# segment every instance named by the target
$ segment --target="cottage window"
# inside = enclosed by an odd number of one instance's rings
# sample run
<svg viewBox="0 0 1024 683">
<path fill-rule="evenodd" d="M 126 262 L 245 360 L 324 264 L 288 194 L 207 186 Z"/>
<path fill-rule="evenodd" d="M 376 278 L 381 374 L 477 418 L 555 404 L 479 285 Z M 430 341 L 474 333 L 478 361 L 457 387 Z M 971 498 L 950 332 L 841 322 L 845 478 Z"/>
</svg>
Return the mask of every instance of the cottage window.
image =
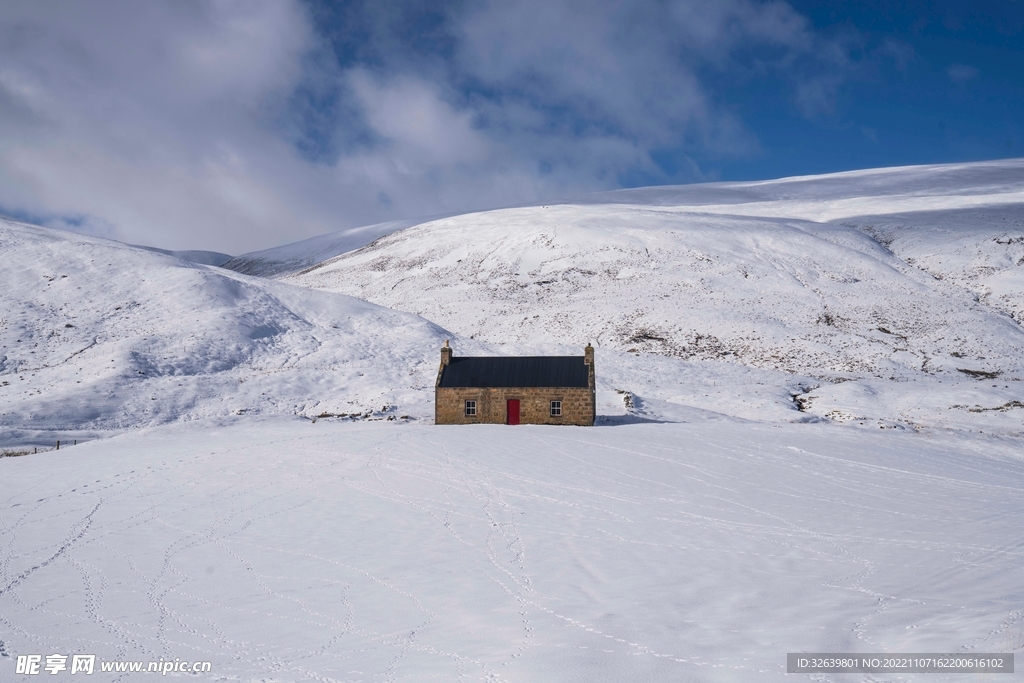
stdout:
<svg viewBox="0 0 1024 683">
<path fill-rule="evenodd" d="M 550 416 L 561 416 L 562 412 L 561 401 L 551 401 L 550 406 Z"/>
<path fill-rule="evenodd" d="M 465 403 L 465 415 L 468 417 L 472 417 L 476 416 L 477 412 L 476 401 L 472 400 L 466 400 Z"/>
</svg>

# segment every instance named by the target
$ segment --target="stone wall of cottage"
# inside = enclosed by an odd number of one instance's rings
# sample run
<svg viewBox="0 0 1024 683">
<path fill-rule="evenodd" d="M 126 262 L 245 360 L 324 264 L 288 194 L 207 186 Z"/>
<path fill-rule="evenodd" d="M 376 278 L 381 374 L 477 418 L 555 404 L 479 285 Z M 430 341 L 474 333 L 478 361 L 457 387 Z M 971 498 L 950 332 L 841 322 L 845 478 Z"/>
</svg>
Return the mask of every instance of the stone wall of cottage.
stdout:
<svg viewBox="0 0 1024 683">
<path fill-rule="evenodd" d="M 505 424 L 507 415 L 507 400 L 517 398 L 520 402 L 520 424 L 557 424 L 590 426 L 594 424 L 596 413 L 595 393 L 591 388 L 445 388 L 437 387 L 435 397 L 435 424 L 475 424 L 480 423 Z M 562 416 L 550 416 L 550 401 L 561 401 Z M 465 416 L 465 403 L 468 399 L 476 402 L 477 415 Z"/>
</svg>

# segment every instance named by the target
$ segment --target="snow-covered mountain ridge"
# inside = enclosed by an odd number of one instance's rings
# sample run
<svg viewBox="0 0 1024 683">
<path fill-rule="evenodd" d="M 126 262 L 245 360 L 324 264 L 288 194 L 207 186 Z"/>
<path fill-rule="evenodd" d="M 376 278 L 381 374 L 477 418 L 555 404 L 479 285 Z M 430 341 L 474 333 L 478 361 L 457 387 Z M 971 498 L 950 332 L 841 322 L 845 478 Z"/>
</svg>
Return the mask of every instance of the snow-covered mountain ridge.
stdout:
<svg viewBox="0 0 1024 683">
<path fill-rule="evenodd" d="M 424 222 L 420 220 L 409 220 L 393 221 L 334 232 L 278 247 L 244 254 L 216 264 L 240 273 L 265 277 L 274 277 L 299 271 L 341 254 L 355 250 L 384 235 Z"/>
<path fill-rule="evenodd" d="M 985 197 L 995 198 L 994 203 L 1019 203 L 1024 176 L 1024 159 L 1006 159 L 992 161 L 876 168 L 756 181 L 736 181 L 626 189 L 593 194 L 572 203 L 632 203 L 650 206 L 683 206 L 700 207 L 708 212 L 721 211 L 720 207 L 730 206 L 730 212 L 739 215 L 764 215 L 766 206 L 771 208 L 767 215 L 795 217 L 823 221 L 853 216 L 897 213 L 911 207 L 919 209 L 935 209 L 934 201 L 944 202 L 946 209 L 980 205 Z M 866 209 L 855 210 L 860 205 Z"/>
<path fill-rule="evenodd" d="M 1015 198 L 1024 184 L 1024 163 L 1018 161 L 919 169 L 892 169 L 770 182 L 638 189 L 593 196 L 581 202 L 497 210 L 427 221 L 369 226 L 235 259 L 258 272 L 284 274 L 276 280 L 244 276 L 105 240 L 9 222 L 0 226 L 0 347 L 0 420 L 5 444 L 104 433 L 123 428 L 238 414 L 380 414 L 429 418 L 438 345 L 450 335 L 458 353 L 577 353 L 590 340 L 598 345 L 599 414 L 611 420 L 830 420 L 875 427 L 936 427 L 1024 434 L 1024 351 L 1020 321 L 1024 252 L 1021 205 L 844 217 L 837 223 L 809 221 L 809 203 L 875 196 L 878 212 L 891 210 L 893 197 L 942 197 L 943 205 L 999 194 Z M 774 200 L 780 216 L 742 215 L 760 212 Z"/>
<path fill-rule="evenodd" d="M 1012 207 L 1024 203 L 1021 193 L 1024 186 L 1024 159 L 1008 159 L 985 162 L 870 169 L 760 181 L 724 182 L 638 188 L 591 194 L 568 201 L 550 202 L 546 205 L 630 204 L 646 206 L 691 207 L 702 213 L 793 218 L 822 222 L 842 222 L 853 218 L 852 224 L 860 224 L 859 218 L 941 211 L 947 214 L 954 211 L 1008 206 L 1011 211 L 995 220 L 1020 219 L 1020 212 Z M 387 223 L 330 233 L 295 243 L 238 256 L 226 267 L 251 274 L 275 276 L 293 273 L 365 245 L 383 235 L 432 220 L 422 219 Z"/>
<path fill-rule="evenodd" d="M 13 222 L 0 223 L 0 247 L 5 267 L 0 270 L 0 447 L 52 446 L 56 439 L 85 439 L 172 422 L 245 415 L 345 416 L 349 419 L 430 419 L 439 347 L 449 337 L 461 353 L 499 353 L 493 346 L 446 332 L 421 318 L 334 293 L 316 291 L 197 264 L 117 242 Z M 601 414 L 616 419 L 720 420 L 724 419 L 789 420 L 799 416 L 791 397 L 806 385 L 806 378 L 737 367 L 725 372 L 718 364 L 686 363 L 670 358 L 643 359 L 602 349 L 597 356 L 602 368 L 599 395 Z M 755 387 L 739 401 L 726 383 Z M 681 386 L 688 387 L 688 400 L 676 400 Z M 658 378 L 673 377 L 666 393 Z M 562 353 L 580 353 L 580 347 L 560 347 Z M 634 386 L 645 386 L 642 397 Z"/>
<path fill-rule="evenodd" d="M 0 426 L 4 442 L 49 442 L 51 438 L 81 438 L 125 428 L 246 413 L 315 415 L 384 412 L 383 417 L 400 417 L 394 405 L 429 415 L 426 387 L 432 386 L 436 349 L 448 334 L 425 320 L 342 295 L 313 291 L 242 275 L 102 239 L 10 222 L 0 222 L 0 251 L 5 261 L 0 273 Z"/>
<path fill-rule="evenodd" d="M 941 282 L 895 257 L 874 240 L 856 229 L 794 220 L 698 215 L 627 206 L 556 206 L 477 214 L 418 226 L 396 233 L 285 281 L 366 298 L 379 304 L 415 312 L 458 332 L 495 343 L 583 344 L 588 340 L 623 351 L 636 350 L 688 358 L 733 360 L 749 365 L 825 375 L 862 372 L 888 377 L 924 370 L 956 372 L 957 367 L 1019 375 L 1023 337 L 1019 324 L 976 301 L 967 291 Z"/>
<path fill-rule="evenodd" d="M 817 386 L 800 400 L 803 411 L 848 422 L 881 415 L 910 424 L 921 422 L 895 403 L 909 403 L 917 412 L 938 393 L 947 397 L 933 405 L 932 418 L 960 410 L 1014 412 L 1024 367 L 1024 160 L 1011 161 L 867 171 L 774 181 L 628 190 L 590 197 L 583 202 L 481 212 L 424 223 L 382 237 L 368 245 L 283 278 L 286 282 L 358 296 L 385 306 L 417 313 L 465 336 L 511 347 L 577 346 L 593 339 L 602 349 L 714 362 L 728 375 L 728 364 L 817 377 Z M 885 409 L 864 406 L 864 392 L 873 397 L 892 394 Z M 999 392 L 983 399 L 976 394 L 981 389 Z M 980 384 L 997 378 L 997 386 Z"/>
</svg>

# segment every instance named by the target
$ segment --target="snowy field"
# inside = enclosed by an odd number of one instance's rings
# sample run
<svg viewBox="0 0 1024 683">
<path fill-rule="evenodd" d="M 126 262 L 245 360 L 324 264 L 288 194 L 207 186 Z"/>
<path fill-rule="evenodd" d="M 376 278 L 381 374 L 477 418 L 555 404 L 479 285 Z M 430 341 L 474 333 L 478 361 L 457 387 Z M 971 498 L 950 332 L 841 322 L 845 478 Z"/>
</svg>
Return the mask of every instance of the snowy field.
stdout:
<svg viewBox="0 0 1024 683">
<path fill-rule="evenodd" d="M 356 681 L 757 681 L 783 678 L 787 652 L 1023 652 L 1024 632 L 1024 159 L 742 183 L 628 190 L 557 204 L 369 226 L 239 257 L 197 252 L 168 253 L 0 219 L 0 682 L 42 680 L 13 674 L 18 655 L 94 654 L 104 662 L 209 661 L 212 670 L 194 679 L 268 683 Z M 459 355 L 580 354 L 587 341 L 595 344 L 599 427 L 589 428 L 434 427 L 433 384 L 445 338 Z M 841 682 L 973 680 L 966 676 L 919 675 L 789 676 L 789 680 Z M 146 680 L 154 675 L 98 672 L 90 680 Z"/>
<path fill-rule="evenodd" d="M 858 430 L 818 424 L 609 424 L 593 428 L 433 427 L 429 425 L 239 418 L 226 422 L 171 425 L 29 457 L 0 459 L 0 650 L 4 653 L 93 653 L 102 661 L 209 660 L 212 681 L 730 681 L 811 680 L 919 681 L 978 680 L 958 675 L 785 676 L 785 653 L 798 651 L 1021 652 L 1024 617 L 1024 457 L 1014 440 Z M 89 680 L 147 680 L 155 675 L 98 674 Z M 14 660 L 0 657 L 8 681 Z"/>
</svg>

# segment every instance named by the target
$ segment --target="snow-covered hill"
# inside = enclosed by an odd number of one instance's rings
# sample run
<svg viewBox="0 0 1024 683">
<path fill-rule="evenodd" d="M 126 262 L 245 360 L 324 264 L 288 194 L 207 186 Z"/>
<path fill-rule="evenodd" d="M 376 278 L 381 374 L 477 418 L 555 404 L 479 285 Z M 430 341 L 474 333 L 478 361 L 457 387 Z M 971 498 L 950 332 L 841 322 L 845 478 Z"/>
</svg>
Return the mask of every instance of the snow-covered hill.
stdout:
<svg viewBox="0 0 1024 683">
<path fill-rule="evenodd" d="M 285 281 L 366 298 L 382 305 L 413 311 L 459 332 L 495 343 L 545 343 L 582 345 L 591 338 L 603 346 L 689 358 L 734 360 L 743 364 L 830 376 L 861 372 L 887 377 L 921 371 L 955 372 L 960 368 L 1022 376 L 1024 333 L 1016 322 L 974 300 L 971 294 L 907 265 L 865 234 L 852 228 L 793 220 L 706 215 L 636 206 L 552 206 L 475 214 L 414 226 Z"/>
<path fill-rule="evenodd" d="M 234 258 L 230 255 L 219 252 L 215 252 L 202 250 L 192 250 L 176 251 L 168 250 L 142 245 L 131 245 L 150 251 L 171 256 L 197 264 L 217 266 L 223 266 Z"/>
<path fill-rule="evenodd" d="M 381 237 L 373 243 L 283 278 L 290 283 L 362 297 L 381 305 L 417 313 L 463 335 L 512 348 L 575 347 L 592 340 L 604 350 L 716 362 L 726 377 L 736 365 L 814 377 L 800 403 L 806 413 L 852 422 L 890 420 L 909 425 L 962 425 L 985 413 L 1001 415 L 1010 430 L 1024 429 L 1020 379 L 1024 378 L 1024 160 L 867 171 L 774 181 L 628 190 L 590 197 L 585 202 L 481 212 L 424 223 Z M 681 388 L 667 400 L 702 406 L 703 398 Z M 645 393 L 642 381 L 615 387 Z M 672 372 L 659 387 L 671 394 Z"/>
<path fill-rule="evenodd" d="M 422 316 L 453 332 L 457 353 L 577 353 L 587 341 L 598 345 L 599 414 L 612 419 L 785 421 L 822 419 L 873 427 L 936 428 L 1024 434 L 1024 336 L 1020 323 L 1024 266 L 1024 161 L 880 170 L 763 182 L 630 190 L 588 197 L 585 201 L 369 226 L 235 259 L 229 266 L 278 277 L 278 281 L 249 277 L 98 239 L 12 223 L 0 226 L 0 252 L 11 266 L 0 271 L 0 423 L 4 444 L 83 436 L 105 430 L 248 412 L 308 415 L 376 412 L 397 404 L 397 413 L 429 418 L 437 348 L 446 334 L 422 319 L 369 305 L 350 296 Z"/>
<path fill-rule="evenodd" d="M 649 206 L 681 206 L 700 207 L 702 211 L 754 216 L 782 216 L 824 222 L 852 217 L 929 210 L 946 210 L 1024 202 L 1024 159 L 1007 159 L 995 161 L 879 168 L 758 181 L 726 182 L 627 189 L 590 195 L 577 203 L 634 204 Z"/>
<path fill-rule="evenodd" d="M 0 447 L 45 446 L 60 440 L 107 436 L 119 430 L 239 414 L 356 415 L 373 419 L 432 418 L 433 385 L 442 339 L 451 337 L 459 353 L 499 353 L 493 345 L 449 334 L 417 316 L 386 309 L 344 295 L 317 291 L 204 266 L 119 243 L 36 226 L 8 222 L 0 224 L 0 252 L 9 266 L 0 270 Z M 791 396 L 808 386 L 808 378 L 741 367 L 722 368 L 713 363 L 684 363 L 672 358 L 640 359 L 628 354 L 602 349 L 599 399 L 601 415 L 619 420 L 790 420 L 802 418 Z M 565 353 L 580 353 L 582 348 L 565 346 Z M 737 397 L 734 386 L 750 389 Z"/>
<path fill-rule="evenodd" d="M 990 162 L 887 168 L 749 182 L 727 182 L 641 188 L 593 194 L 555 204 L 582 205 L 605 204 L 634 204 L 644 206 L 675 206 L 698 207 L 701 212 L 805 219 L 820 222 L 834 222 L 868 216 L 895 215 L 918 212 L 945 213 L 938 221 L 928 220 L 927 225 L 943 224 L 952 211 L 969 208 L 1009 206 L 1009 221 L 1020 220 L 1021 189 L 1024 185 L 1024 162 L 1020 158 Z M 276 248 L 240 255 L 224 266 L 240 272 L 268 277 L 277 277 L 295 273 L 339 255 L 359 248 L 384 235 L 435 219 L 414 219 L 379 224 L 331 233 Z"/>
<path fill-rule="evenodd" d="M 243 413 L 318 415 L 322 413 L 371 413 L 431 415 L 429 387 L 433 387 L 437 349 L 448 334 L 417 316 L 389 310 L 349 297 L 258 279 L 105 240 L 4 221 L 0 225 L 0 429 L 5 443 L 51 443 L 58 438 L 80 438 L 111 430 Z"/>
<path fill-rule="evenodd" d="M 404 220 L 389 222 L 334 232 L 278 247 L 244 254 L 216 264 L 240 273 L 265 277 L 275 277 L 300 271 L 333 257 L 362 247 L 380 237 L 423 222 L 422 220 Z"/>
</svg>

